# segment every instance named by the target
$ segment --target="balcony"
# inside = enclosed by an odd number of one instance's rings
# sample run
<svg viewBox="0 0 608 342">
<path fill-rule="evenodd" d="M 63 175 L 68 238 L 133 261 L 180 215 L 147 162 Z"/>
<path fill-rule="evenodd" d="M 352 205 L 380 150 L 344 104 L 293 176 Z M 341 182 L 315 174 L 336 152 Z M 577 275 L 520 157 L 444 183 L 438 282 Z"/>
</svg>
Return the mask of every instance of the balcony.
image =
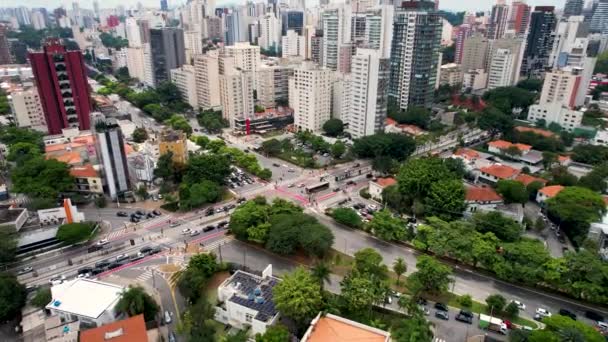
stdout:
<svg viewBox="0 0 608 342">
<path fill-rule="evenodd" d="M 76 117 L 71 117 L 73 118 L 68 118 L 68 123 L 72 124 L 73 123 L 78 123 L 78 118 Z"/>
<path fill-rule="evenodd" d="M 59 87 L 61 90 L 70 89 L 70 84 L 68 83 L 61 83 Z"/>
<path fill-rule="evenodd" d="M 68 91 L 67 92 L 63 92 L 62 95 L 63 98 L 70 98 L 72 97 L 72 93 Z"/>
<path fill-rule="evenodd" d="M 66 114 L 69 115 L 76 115 L 76 110 L 73 108 L 69 108 L 66 110 Z"/>
<path fill-rule="evenodd" d="M 55 66 L 55 70 L 59 72 L 64 71 L 66 71 L 66 66 L 63 64 L 59 64 Z"/>
<path fill-rule="evenodd" d="M 74 102 L 70 100 L 64 100 L 64 104 L 66 107 L 70 106 L 74 106 Z"/>
<path fill-rule="evenodd" d="M 53 54 L 53 60 L 56 62 L 63 62 L 65 60 L 64 55 L 59 54 L 55 54 L 54 56 Z"/>
<path fill-rule="evenodd" d="M 68 78 L 67 74 L 61 74 L 58 76 L 58 80 L 61 81 L 69 81 L 69 76 Z"/>
</svg>

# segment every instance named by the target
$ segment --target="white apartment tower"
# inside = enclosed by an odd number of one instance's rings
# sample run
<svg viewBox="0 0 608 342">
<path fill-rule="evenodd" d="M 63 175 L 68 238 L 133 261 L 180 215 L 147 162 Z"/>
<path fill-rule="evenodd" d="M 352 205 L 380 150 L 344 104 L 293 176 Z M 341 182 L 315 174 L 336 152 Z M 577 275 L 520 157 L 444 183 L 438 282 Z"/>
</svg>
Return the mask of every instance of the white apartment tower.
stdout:
<svg viewBox="0 0 608 342">
<path fill-rule="evenodd" d="M 311 131 L 316 132 L 321 130 L 322 126 L 331 116 L 331 107 L 332 97 L 331 93 L 332 79 L 332 71 L 327 68 L 322 67 L 311 62 L 305 62 L 294 70 L 294 75 L 289 80 L 289 98 L 290 106 L 294 111 L 294 122 L 295 126 L 298 130 Z"/>
<path fill-rule="evenodd" d="M 512 77 L 516 63 L 516 56 L 508 49 L 497 49 L 494 53 L 490 62 L 490 65 L 488 73 L 488 83 L 487 88 L 492 89 L 500 87 L 512 86 Z"/>
<path fill-rule="evenodd" d="M 322 44 L 322 64 L 323 66 L 332 70 L 337 70 L 338 66 L 339 50 L 342 45 L 350 41 L 351 33 L 351 14 L 350 7 L 346 5 L 334 7 L 336 8 L 326 9 L 322 14 L 323 35 Z"/>
<path fill-rule="evenodd" d="M 282 57 L 305 57 L 305 37 L 300 35 L 294 30 L 288 30 L 285 36 L 282 37 Z"/>
<path fill-rule="evenodd" d="M 279 46 L 281 42 L 281 21 L 272 13 L 266 13 L 259 21 L 259 29 L 260 35 L 258 41 L 260 47 L 266 50 L 278 51 Z"/>
<path fill-rule="evenodd" d="M 351 103 L 349 110 L 345 117 L 345 122 L 348 126 L 347 131 L 351 134 L 353 138 L 360 138 L 364 136 L 376 134 L 383 131 L 387 114 L 388 92 L 388 86 L 390 75 L 390 60 L 387 58 L 382 58 L 382 54 L 380 50 L 358 48 L 356 53 L 352 59 L 351 74 L 349 88 L 349 96 Z"/>
<path fill-rule="evenodd" d="M 377 49 L 381 51 L 382 58 L 389 58 L 391 54 L 391 46 L 393 34 L 393 28 L 394 6 L 386 5 L 381 5 L 368 11 L 366 15 L 365 26 L 365 40 L 368 48 Z"/>
<path fill-rule="evenodd" d="M 224 118 L 229 121 L 230 127 L 234 127 L 236 118 L 244 119 L 252 117 L 254 114 L 253 84 L 254 84 L 253 72 L 244 70 L 239 70 L 231 57 L 220 57 L 219 61 L 220 67 L 219 85 L 220 93 L 220 101 L 222 106 Z"/>
<path fill-rule="evenodd" d="M 197 95 L 197 103 L 199 107 L 205 109 L 221 107 L 219 83 L 219 54 L 217 50 L 212 50 L 203 55 L 194 55 L 194 61 L 195 79 Z"/>
<path fill-rule="evenodd" d="M 252 45 L 248 42 L 237 42 L 233 45 L 224 47 L 221 56 L 231 57 L 234 61 L 234 67 L 244 71 L 250 71 L 255 81 L 257 72 L 261 62 L 260 51 L 260 47 Z"/>
<path fill-rule="evenodd" d="M 170 70 L 170 76 L 171 80 L 177 87 L 180 91 L 183 101 L 187 103 L 194 108 L 198 108 L 198 103 L 196 83 L 195 76 L 195 68 L 191 65 L 186 64 L 178 68 Z"/>
<path fill-rule="evenodd" d="M 31 128 L 41 132 L 47 132 L 47 127 L 43 109 L 37 89 L 34 86 L 23 90 L 13 91 L 8 97 L 9 101 L 16 125 L 19 127 Z"/>
</svg>

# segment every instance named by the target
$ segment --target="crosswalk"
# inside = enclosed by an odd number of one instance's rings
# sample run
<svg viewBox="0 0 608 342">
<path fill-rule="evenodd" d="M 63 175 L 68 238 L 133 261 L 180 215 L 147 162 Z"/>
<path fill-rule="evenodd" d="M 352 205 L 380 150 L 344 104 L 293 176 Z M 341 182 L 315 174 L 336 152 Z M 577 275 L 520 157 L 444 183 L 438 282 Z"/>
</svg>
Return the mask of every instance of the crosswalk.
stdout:
<svg viewBox="0 0 608 342">
<path fill-rule="evenodd" d="M 152 271 L 149 269 L 148 269 L 143 273 L 141 274 L 135 279 L 139 282 L 145 282 L 151 278 L 152 278 Z"/>
<path fill-rule="evenodd" d="M 202 247 L 204 250 L 209 251 L 213 251 L 219 248 L 219 247 L 232 241 L 235 238 L 232 236 L 226 236 L 221 239 L 212 242 L 208 244 L 205 243 Z"/>
<path fill-rule="evenodd" d="M 435 337 L 433 341 L 434 342 L 447 342 L 447 340 L 441 338 Z"/>
<path fill-rule="evenodd" d="M 113 231 L 106 235 L 106 238 L 109 240 L 113 240 L 118 238 L 126 234 L 127 232 L 127 228 L 121 228 L 123 229 Z"/>
</svg>

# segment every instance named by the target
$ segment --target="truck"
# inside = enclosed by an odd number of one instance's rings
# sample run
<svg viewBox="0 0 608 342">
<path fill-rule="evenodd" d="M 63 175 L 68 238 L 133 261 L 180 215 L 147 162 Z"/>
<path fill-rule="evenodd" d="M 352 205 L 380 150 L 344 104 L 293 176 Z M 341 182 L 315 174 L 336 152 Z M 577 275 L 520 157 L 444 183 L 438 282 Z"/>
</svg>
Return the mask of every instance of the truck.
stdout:
<svg viewBox="0 0 608 342">
<path fill-rule="evenodd" d="M 504 321 L 498 318 L 489 316 L 488 315 L 480 314 L 479 317 L 479 328 L 489 330 L 505 335 L 508 333 L 508 329 Z"/>
</svg>

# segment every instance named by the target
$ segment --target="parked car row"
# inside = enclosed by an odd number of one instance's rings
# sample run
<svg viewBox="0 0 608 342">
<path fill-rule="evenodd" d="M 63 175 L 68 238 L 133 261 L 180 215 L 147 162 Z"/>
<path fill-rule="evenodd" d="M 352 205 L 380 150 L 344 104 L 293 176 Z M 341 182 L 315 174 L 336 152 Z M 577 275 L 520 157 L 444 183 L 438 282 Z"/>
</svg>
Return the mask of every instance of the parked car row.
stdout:
<svg viewBox="0 0 608 342">
<path fill-rule="evenodd" d="M 154 218 L 162 215 L 162 213 L 158 210 L 154 210 L 150 212 L 146 212 L 141 210 L 137 210 L 136 212 L 131 214 L 130 217 L 131 222 L 136 223 L 140 222 L 142 220 Z"/>
<path fill-rule="evenodd" d="M 238 204 L 240 204 L 246 201 L 246 199 L 244 198 L 240 198 L 237 200 L 237 204 L 229 204 L 222 207 L 212 207 L 208 208 L 205 212 L 205 216 L 213 216 L 214 214 L 218 214 L 224 212 L 228 212 L 236 208 Z"/>
<path fill-rule="evenodd" d="M 228 185 L 231 189 L 235 189 L 243 186 L 248 184 L 252 184 L 255 182 L 250 176 L 246 174 L 238 168 L 234 168 L 234 171 L 229 175 L 228 180 Z"/>
</svg>

